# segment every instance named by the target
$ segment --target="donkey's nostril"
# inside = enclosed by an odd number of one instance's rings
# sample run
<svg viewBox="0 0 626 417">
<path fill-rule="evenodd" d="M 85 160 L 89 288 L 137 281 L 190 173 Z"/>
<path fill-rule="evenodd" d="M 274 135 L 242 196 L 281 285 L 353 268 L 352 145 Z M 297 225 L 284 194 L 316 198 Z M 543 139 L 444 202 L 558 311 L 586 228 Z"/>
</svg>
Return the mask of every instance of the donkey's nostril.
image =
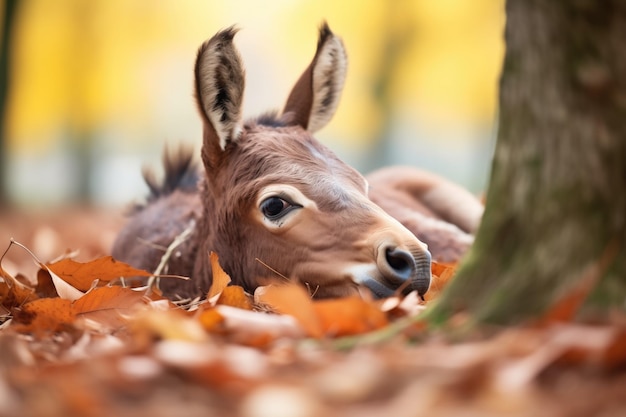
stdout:
<svg viewBox="0 0 626 417">
<path fill-rule="evenodd" d="M 410 252 L 396 248 L 387 248 L 385 252 L 385 259 L 392 272 L 393 276 L 389 277 L 394 281 L 403 282 L 412 277 L 416 270 L 416 265 L 414 257 Z"/>
</svg>

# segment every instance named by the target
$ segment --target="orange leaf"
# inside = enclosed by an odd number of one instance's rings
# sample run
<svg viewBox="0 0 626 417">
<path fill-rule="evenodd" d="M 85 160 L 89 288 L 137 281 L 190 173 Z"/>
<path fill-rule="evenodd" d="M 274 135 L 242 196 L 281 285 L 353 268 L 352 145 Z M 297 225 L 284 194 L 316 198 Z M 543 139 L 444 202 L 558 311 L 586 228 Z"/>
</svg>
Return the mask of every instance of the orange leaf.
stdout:
<svg viewBox="0 0 626 417">
<path fill-rule="evenodd" d="M 295 283 L 289 283 L 282 285 L 271 285 L 263 287 L 262 291 L 257 290 L 254 295 L 260 302 L 268 305 L 278 312 L 283 314 L 287 314 L 293 316 L 310 336 L 318 338 L 322 337 L 324 333 L 313 303 L 307 291 L 299 285 Z"/>
<path fill-rule="evenodd" d="M 572 337 L 561 337 L 560 343 L 566 347 L 563 355 L 559 358 L 559 362 L 574 365 L 578 365 L 586 363 L 591 363 L 600 365 L 608 370 L 615 369 L 626 364 L 626 330 L 623 326 L 601 327 L 587 327 L 570 325 L 570 327 L 560 329 L 562 334 L 573 333 Z M 581 334 L 574 334 L 577 332 Z"/>
<path fill-rule="evenodd" d="M 457 263 L 440 263 L 432 260 L 432 279 L 429 291 L 424 296 L 424 300 L 428 302 L 436 298 L 454 276 L 457 268 Z"/>
<path fill-rule="evenodd" d="M 432 274 L 440 277 L 446 274 L 454 274 L 457 267 L 457 263 L 447 263 L 432 261 L 431 266 Z"/>
<path fill-rule="evenodd" d="M 25 304 L 38 298 L 33 289 L 23 284 L 17 279 L 4 270 L 0 263 L 0 278 L 2 278 L 4 282 L 0 282 L 0 304 L 8 309 Z"/>
<path fill-rule="evenodd" d="M 75 317 L 70 301 L 58 298 L 45 298 L 26 303 L 23 307 L 14 309 L 13 312 L 14 321 L 17 331 L 26 332 L 54 332 L 62 330 L 65 326 L 73 324 Z"/>
<path fill-rule="evenodd" d="M 231 281 L 231 279 L 228 275 L 222 268 L 219 263 L 219 258 L 216 252 L 210 252 L 210 259 L 212 270 L 212 284 L 207 295 L 207 299 L 211 299 L 215 296 L 221 293 L 228 285 Z"/>
<path fill-rule="evenodd" d="M 87 318 L 113 327 L 121 325 L 121 318 L 119 314 L 131 311 L 139 303 L 143 301 L 144 293 L 132 290 L 133 289 L 116 286 L 95 288 L 77 300 L 72 303 L 72 310 L 76 317 Z"/>
<path fill-rule="evenodd" d="M 368 332 L 383 327 L 388 324 L 386 314 L 374 305 L 358 297 L 349 297 L 347 298 L 334 299 L 315 301 L 313 306 L 324 332 L 328 336 L 338 336 L 353 335 Z"/>
<path fill-rule="evenodd" d="M 224 317 L 214 308 L 207 308 L 201 312 L 198 316 L 198 320 L 205 330 L 209 331 L 213 331 L 224 321 Z"/>
<path fill-rule="evenodd" d="M 121 277 L 129 278 L 139 276 L 147 277 L 153 275 L 149 272 L 134 268 L 127 264 L 117 261 L 110 256 L 105 256 L 86 263 L 78 262 L 68 258 L 62 260 L 55 263 L 44 265 L 66 282 L 75 288 L 84 292 L 91 288 L 93 281 L 97 279 L 104 282 L 108 282 Z"/>
<path fill-rule="evenodd" d="M 0 305 L 1 305 L 8 309 L 26 304 L 31 301 L 38 299 L 38 297 L 33 290 L 21 285 L 11 285 L 6 282 L 0 282 Z"/>
<path fill-rule="evenodd" d="M 252 302 L 249 297 L 245 292 L 242 287 L 233 285 L 225 287 L 219 296 L 216 304 L 221 305 L 226 305 L 243 309 L 248 310 L 252 310 Z"/>
</svg>

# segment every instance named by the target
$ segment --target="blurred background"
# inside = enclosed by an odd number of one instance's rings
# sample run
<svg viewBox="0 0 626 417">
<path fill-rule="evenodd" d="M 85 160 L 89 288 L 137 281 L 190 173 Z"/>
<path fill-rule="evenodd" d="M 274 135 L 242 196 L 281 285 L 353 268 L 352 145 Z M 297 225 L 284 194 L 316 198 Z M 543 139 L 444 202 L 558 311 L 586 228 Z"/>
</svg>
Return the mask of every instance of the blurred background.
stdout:
<svg viewBox="0 0 626 417">
<path fill-rule="evenodd" d="M 140 174 L 142 165 L 158 166 L 164 144 L 188 143 L 200 150 L 201 128 L 192 94 L 193 63 L 198 46 L 219 29 L 235 24 L 241 29 L 235 40 L 247 69 L 244 115 L 253 116 L 270 109 L 281 109 L 291 87 L 314 55 L 319 24 L 326 19 L 334 32 L 342 37 L 350 57 L 347 81 L 338 111 L 330 124 L 315 136 L 363 173 L 384 165 L 407 164 L 433 170 L 479 193 L 485 188 L 494 143 L 498 77 L 503 56 L 504 0 L 350 0 L 226 0 L 1 0 L 0 106 L 2 121 L 0 132 L 0 199 L 5 207 L 46 208 L 83 204 L 101 207 L 122 207 L 147 193 Z"/>
</svg>

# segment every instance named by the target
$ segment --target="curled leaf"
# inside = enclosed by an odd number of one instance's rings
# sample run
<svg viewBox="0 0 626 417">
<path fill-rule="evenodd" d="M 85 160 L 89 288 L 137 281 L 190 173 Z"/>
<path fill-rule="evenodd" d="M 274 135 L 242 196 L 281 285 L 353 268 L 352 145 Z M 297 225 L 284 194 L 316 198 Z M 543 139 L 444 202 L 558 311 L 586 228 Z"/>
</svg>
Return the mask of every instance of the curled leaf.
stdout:
<svg viewBox="0 0 626 417">
<path fill-rule="evenodd" d="M 228 285 L 231 281 L 230 277 L 222 268 L 219 263 L 219 256 L 214 252 L 210 252 L 210 259 L 212 270 L 213 277 L 212 284 L 207 295 L 207 299 L 211 300 L 217 295 L 221 293 Z"/>
</svg>

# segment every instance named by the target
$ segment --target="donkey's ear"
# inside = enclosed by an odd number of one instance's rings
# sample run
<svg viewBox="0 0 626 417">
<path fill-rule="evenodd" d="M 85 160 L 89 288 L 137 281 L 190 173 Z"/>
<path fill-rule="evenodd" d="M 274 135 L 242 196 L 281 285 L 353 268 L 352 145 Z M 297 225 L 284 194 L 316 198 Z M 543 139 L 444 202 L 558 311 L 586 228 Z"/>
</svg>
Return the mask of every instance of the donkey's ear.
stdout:
<svg viewBox="0 0 626 417">
<path fill-rule="evenodd" d="M 242 132 L 242 105 L 245 82 L 244 72 L 240 57 L 232 42 L 237 30 L 232 27 L 219 32 L 201 46 L 198 53 L 195 65 L 195 94 L 197 102 L 204 124 L 204 151 L 223 150 L 229 141 L 236 141 Z"/>
<path fill-rule="evenodd" d="M 341 39 L 333 34 L 325 21 L 320 28 L 317 50 L 312 62 L 299 79 L 289 95 L 284 111 L 285 118 L 292 124 L 299 125 L 312 132 L 319 130 L 327 124 L 335 113 L 345 81 L 347 66 L 347 56 Z"/>
</svg>

